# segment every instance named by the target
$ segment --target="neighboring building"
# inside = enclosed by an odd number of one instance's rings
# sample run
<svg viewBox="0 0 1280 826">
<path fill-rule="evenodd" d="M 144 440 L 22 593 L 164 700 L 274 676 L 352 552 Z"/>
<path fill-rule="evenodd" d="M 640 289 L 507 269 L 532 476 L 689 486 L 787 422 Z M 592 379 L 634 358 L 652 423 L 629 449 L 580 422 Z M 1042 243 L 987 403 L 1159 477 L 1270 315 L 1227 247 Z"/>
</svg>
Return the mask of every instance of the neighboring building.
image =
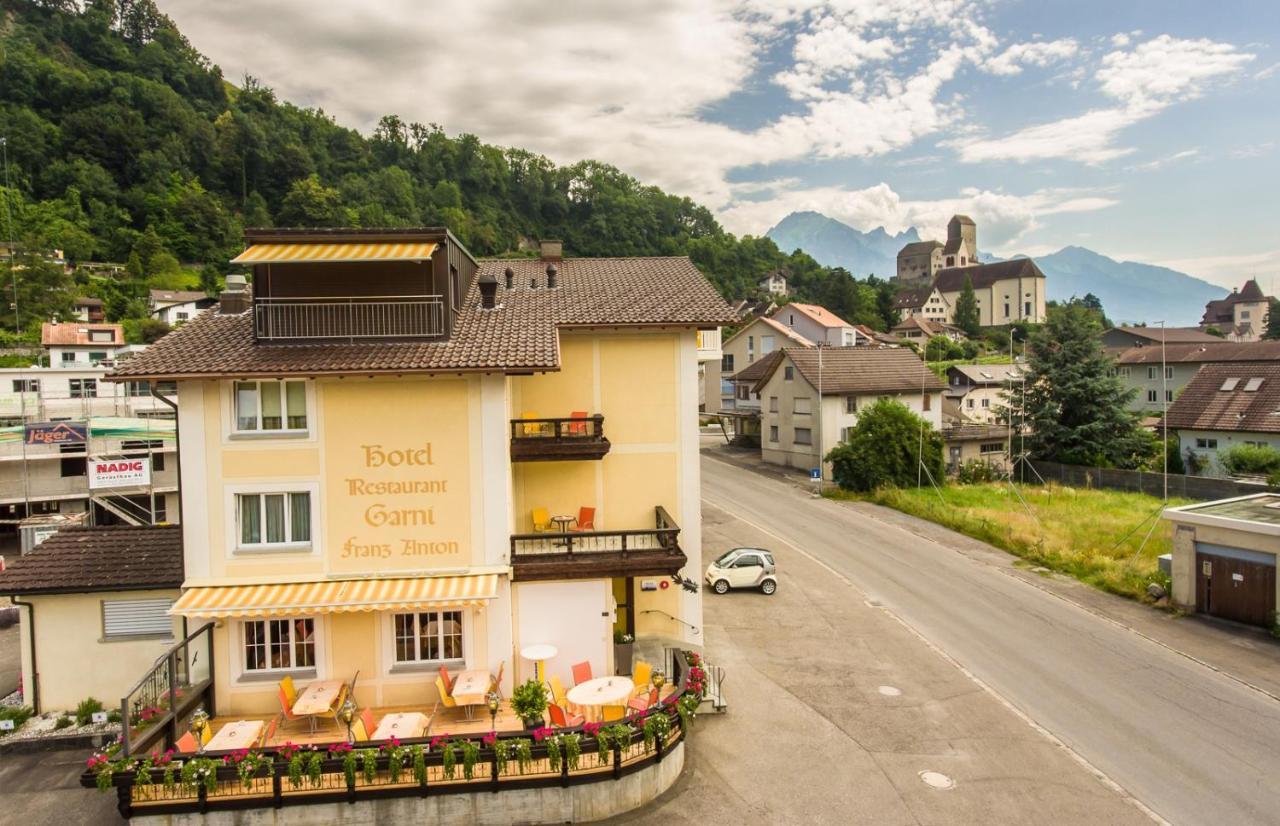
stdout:
<svg viewBox="0 0 1280 826">
<path fill-rule="evenodd" d="M 757 282 L 757 288 L 771 295 L 776 296 L 786 296 L 788 293 L 786 273 L 785 270 L 773 270 Z"/>
<path fill-rule="evenodd" d="M 901 340 L 913 341 L 922 346 L 930 339 L 941 336 L 956 342 L 964 341 L 966 337 L 963 331 L 949 324 L 929 320 L 921 316 L 911 316 L 904 319 L 892 328 L 892 334 Z"/>
<path fill-rule="evenodd" d="M 1199 343 L 1179 343 L 1160 346 L 1131 347 L 1117 353 L 1113 373 L 1136 392 L 1128 405 L 1129 409 L 1155 416 L 1162 415 L 1166 404 L 1171 404 L 1185 386 L 1205 364 L 1218 363 L 1280 361 L 1280 341 L 1263 341 L 1244 343 L 1222 342 L 1213 344 Z"/>
<path fill-rule="evenodd" d="M 896 293 L 894 306 L 902 320 L 913 318 L 921 318 L 936 323 L 945 323 L 952 315 L 952 307 L 945 296 L 931 285 L 902 289 Z"/>
<path fill-rule="evenodd" d="M 707 386 L 706 377 L 708 372 L 715 372 L 722 359 L 721 341 L 722 333 L 720 328 L 706 330 L 698 330 L 696 341 L 698 365 L 699 412 L 707 411 L 705 391 Z"/>
<path fill-rule="evenodd" d="M 886 333 L 875 330 L 864 324 L 854 325 L 856 330 L 859 335 L 858 340 L 858 345 L 871 344 L 878 344 L 888 346 L 899 346 L 903 343 L 900 338 L 890 333 Z"/>
<path fill-rule="evenodd" d="M 121 384 L 103 380 L 108 368 L 83 366 L 56 368 L 41 367 L 21 368 L 0 368 L 0 426 L 20 425 L 26 422 L 84 420 L 91 417 L 173 418 L 173 409 L 151 395 L 151 385 L 147 382 Z M 163 384 L 157 390 L 166 395 L 173 395 L 176 391 L 172 384 Z"/>
<path fill-rule="evenodd" d="M 1207 302 L 1200 326 L 1202 330 L 1212 326 L 1225 334 L 1227 338 L 1234 341 L 1249 342 L 1260 340 L 1265 333 L 1270 304 L 1274 297 L 1265 295 L 1255 279 L 1249 279 L 1240 290 L 1234 290 L 1227 298 Z"/>
<path fill-rule="evenodd" d="M 937 272 L 931 285 L 902 292 L 898 295 L 895 305 L 905 317 L 919 316 L 934 322 L 954 323 L 955 305 L 967 278 L 972 282 L 979 313 L 979 325 L 985 327 L 1007 325 L 1017 323 L 1042 323 L 1045 318 L 1046 305 L 1045 276 L 1030 258 L 1019 258 L 990 264 L 970 264 L 942 269 Z"/>
<path fill-rule="evenodd" d="M 1162 514 L 1174 525 L 1172 549 L 1172 602 L 1182 609 L 1272 629 L 1277 605 L 1277 558 L 1280 554 L 1280 532 L 1275 516 L 1280 507 L 1280 495 L 1264 493 L 1167 509 Z"/>
<path fill-rule="evenodd" d="M 905 285 L 930 284 L 937 274 L 944 269 L 958 267 L 969 267 L 979 265 L 976 236 L 976 225 L 972 219 L 964 215 L 954 215 L 948 223 L 948 237 L 945 245 L 935 241 L 924 241 L 907 244 L 898 252 L 896 280 Z"/>
<path fill-rule="evenodd" d="M 125 346 L 123 327 L 118 324 L 70 322 L 64 323 L 54 321 L 43 323 L 41 340 L 48 353 L 50 367 L 70 367 L 79 369 L 112 361 L 119 350 Z"/>
<path fill-rule="evenodd" d="M 760 398 L 756 390 L 757 385 L 782 355 L 782 350 L 776 350 L 756 360 L 731 378 L 734 391 L 734 409 L 720 411 L 720 420 L 728 435 L 729 443 L 735 446 L 757 448 L 761 447 L 761 421 Z"/>
<path fill-rule="evenodd" d="M 102 299 L 90 297 L 78 297 L 74 300 L 73 307 L 77 320 L 84 322 L 99 323 L 105 321 L 104 304 Z"/>
<path fill-rule="evenodd" d="M 731 305 L 736 318 L 740 321 L 745 321 L 753 318 L 771 315 L 779 306 L 771 299 L 742 299 Z"/>
<path fill-rule="evenodd" d="M 173 327 L 192 319 L 217 303 L 217 299 L 210 297 L 201 291 L 171 291 L 154 289 L 149 292 L 149 311 L 151 316 Z"/>
<path fill-rule="evenodd" d="M 21 610 L 20 651 L 23 701 L 37 712 L 74 710 L 80 701 L 94 696 L 110 709 L 175 641 L 182 639 L 183 620 L 169 614 L 184 579 L 181 528 L 177 526 L 63 527 L 28 554 L 7 556 L 0 577 L 0 595 L 12 597 Z"/>
<path fill-rule="evenodd" d="M 1188 459 L 1188 473 L 1193 472 L 1193 465 L 1199 475 L 1227 476 L 1221 464 L 1221 453 L 1239 445 L 1280 447 L 1280 362 L 1236 362 L 1204 365 L 1186 385 L 1168 409 L 1167 427 L 1178 432 L 1180 453 Z"/>
<path fill-rule="evenodd" d="M 703 645 L 701 595 L 672 580 L 698 581 L 702 574 L 696 333 L 734 322 L 731 310 L 687 257 L 561 259 L 558 244 L 544 246 L 542 258 L 476 261 L 447 229 L 369 230 L 249 230 L 248 247 L 234 262 L 253 267 L 252 297 L 232 278 L 218 310 L 189 321 L 117 370 L 117 380 L 173 380 L 178 386 L 186 580 L 173 612 L 194 625 L 212 624 L 212 693 L 219 716 L 272 715 L 279 711 L 277 679 L 354 681 L 353 701 L 361 708 L 433 707 L 439 667 L 500 673 L 503 696 L 534 672 L 520 652 L 537 643 L 557 647 L 545 670 L 569 685 L 571 664 L 588 662 L 596 675 L 615 674 L 613 633 L 634 633 L 642 646 Z M 590 518 L 593 530 L 583 537 L 533 521 L 539 513 Z M 359 317 L 329 312 L 325 296 L 356 293 L 369 309 Z"/>
<path fill-rule="evenodd" d="M 1120 326 L 1104 330 L 1100 336 L 1104 349 L 1111 351 L 1117 351 L 1133 347 L 1154 347 L 1158 349 L 1162 342 L 1167 346 L 1174 344 L 1186 344 L 1219 345 L 1227 343 L 1225 339 L 1203 332 L 1197 328 L 1171 328 L 1136 326 L 1130 327 Z"/>
<path fill-rule="evenodd" d="M 773 314 L 772 318 L 812 343 L 834 347 L 845 346 L 855 346 L 861 343 L 865 343 L 855 327 L 822 306 L 792 302 L 781 307 Z"/>
<path fill-rule="evenodd" d="M 946 388 L 943 395 L 943 416 L 945 420 L 961 423 L 994 423 L 997 418 L 997 412 L 1006 402 L 1003 395 L 1011 384 L 1025 380 L 1025 367 L 1020 364 L 1009 362 L 988 364 L 953 365 L 946 370 Z"/>
<path fill-rule="evenodd" d="M 956 474 L 962 465 L 972 462 L 982 462 L 990 465 L 1001 472 L 1007 472 L 1009 467 L 1009 444 L 1010 432 L 1006 426 L 966 423 L 943 426 L 941 433 L 946 451 L 946 469 L 948 474 Z"/>
<path fill-rule="evenodd" d="M 931 240 L 910 243 L 904 246 L 897 255 L 897 271 L 895 280 L 902 284 L 929 284 L 934 274 L 942 268 L 942 252 L 944 245 L 937 241 Z"/>
<path fill-rule="evenodd" d="M 736 387 L 733 381 L 735 374 L 783 346 L 811 346 L 810 341 L 771 317 L 757 317 L 744 325 L 733 335 L 722 342 L 719 371 L 714 370 L 714 365 L 708 365 L 703 376 L 703 410 L 708 413 L 736 410 L 739 397 L 746 399 L 750 392 Z"/>
<path fill-rule="evenodd" d="M 867 347 L 809 348 L 787 348 L 771 364 L 753 390 L 760 400 L 762 460 L 794 468 L 818 468 L 819 458 L 847 437 L 849 429 L 856 425 L 859 410 L 881 398 L 895 398 L 931 423 L 936 430 L 941 428 L 941 398 L 944 384 L 910 349 Z M 831 479 L 831 466 L 824 462 L 824 478 Z"/>
</svg>

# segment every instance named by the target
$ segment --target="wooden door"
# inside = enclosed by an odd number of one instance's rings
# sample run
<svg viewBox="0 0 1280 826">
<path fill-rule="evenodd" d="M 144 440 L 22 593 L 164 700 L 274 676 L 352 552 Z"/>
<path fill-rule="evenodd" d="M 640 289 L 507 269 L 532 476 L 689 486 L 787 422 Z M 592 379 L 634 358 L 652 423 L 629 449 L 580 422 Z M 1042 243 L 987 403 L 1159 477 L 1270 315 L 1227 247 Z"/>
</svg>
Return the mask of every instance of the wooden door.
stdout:
<svg viewBox="0 0 1280 826">
<path fill-rule="evenodd" d="M 1196 553 L 1196 604 L 1198 612 L 1239 622 L 1269 627 L 1276 606 L 1276 566 L 1263 563 L 1204 553 Z"/>
</svg>

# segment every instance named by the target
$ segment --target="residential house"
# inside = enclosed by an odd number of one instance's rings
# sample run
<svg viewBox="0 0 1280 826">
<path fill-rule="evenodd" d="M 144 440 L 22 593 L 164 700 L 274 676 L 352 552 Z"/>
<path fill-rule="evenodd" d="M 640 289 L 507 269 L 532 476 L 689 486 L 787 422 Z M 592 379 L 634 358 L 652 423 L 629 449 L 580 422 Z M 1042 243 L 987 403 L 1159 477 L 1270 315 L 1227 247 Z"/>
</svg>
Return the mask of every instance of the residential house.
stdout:
<svg viewBox="0 0 1280 826">
<path fill-rule="evenodd" d="M 954 365 L 946 368 L 946 389 L 943 395 L 943 418 L 947 421 L 966 424 L 980 423 L 989 424 L 997 421 L 999 409 L 1007 404 L 1004 395 L 1011 386 L 1025 380 L 1025 366 L 1014 362 L 1001 363 Z"/>
<path fill-rule="evenodd" d="M 901 339 L 891 333 L 880 332 L 864 324 L 853 325 L 859 336 L 857 340 L 859 345 L 870 345 L 877 344 L 885 346 L 899 346 L 903 343 Z"/>
<path fill-rule="evenodd" d="M 718 372 L 709 364 L 703 374 L 703 389 L 704 411 L 710 413 L 737 410 L 739 400 L 748 401 L 749 391 L 734 385 L 734 375 L 782 346 L 812 346 L 810 341 L 772 317 L 757 317 L 744 325 L 733 335 L 722 342 L 720 367 Z"/>
<path fill-rule="evenodd" d="M 77 320 L 83 322 L 100 323 L 105 321 L 104 304 L 103 300 L 99 298 L 81 296 L 74 299 L 73 310 Z"/>
<path fill-rule="evenodd" d="M 19 639 L 22 699 L 37 712 L 74 710 L 80 701 L 93 696 L 112 707 L 183 634 L 184 620 L 169 613 L 184 578 L 181 527 L 173 526 L 62 527 L 27 554 L 6 556 L 0 570 L 0 594 L 11 597 L 20 610 L 21 624 Z"/>
<path fill-rule="evenodd" d="M 761 411 L 760 398 L 756 390 L 758 384 L 782 355 L 782 350 L 777 349 L 753 362 L 732 377 L 735 399 L 733 410 L 721 410 L 719 415 L 726 432 L 731 432 L 729 443 L 737 446 L 759 448 L 761 444 Z"/>
<path fill-rule="evenodd" d="M 777 303 L 770 298 L 764 299 L 742 299 L 731 305 L 737 319 L 742 322 L 757 317 L 771 315 L 778 307 Z"/>
<path fill-rule="evenodd" d="M 1166 346 L 1173 344 L 1186 344 L 1217 345 L 1227 343 L 1224 338 L 1205 333 L 1197 328 L 1130 326 L 1119 326 L 1104 330 L 1101 334 L 1101 339 L 1104 349 L 1114 352 L 1133 347 L 1159 347 L 1162 343 Z"/>
<path fill-rule="evenodd" d="M 1177 343 L 1161 346 L 1131 347 L 1117 352 L 1113 373 L 1135 391 L 1128 408 L 1152 416 L 1162 416 L 1166 404 L 1171 404 L 1185 386 L 1205 364 L 1218 363 L 1280 361 L 1280 341 L 1262 341 L 1243 343 L 1217 341 L 1219 343 Z"/>
<path fill-rule="evenodd" d="M 1212 327 L 1223 333 L 1229 340 L 1243 342 L 1259 341 L 1265 333 L 1270 304 L 1274 297 L 1265 295 L 1255 279 L 1249 279 L 1240 290 L 1233 290 L 1227 298 L 1207 302 L 1200 326 L 1202 330 Z"/>
<path fill-rule="evenodd" d="M 786 271 L 782 269 L 772 270 L 757 282 L 758 289 L 772 296 L 786 296 L 788 293 Z"/>
<path fill-rule="evenodd" d="M 212 698 L 222 716 L 272 715 L 281 711 L 277 681 L 287 676 L 300 685 L 342 679 L 360 709 L 435 705 L 439 668 L 496 674 L 502 695 L 534 674 L 534 662 L 520 654 L 532 645 L 553 646 L 541 673 L 571 684 L 570 666 L 586 662 L 596 676 L 615 674 L 613 634 L 636 634 L 640 645 L 702 645 L 701 552 L 696 333 L 734 322 L 731 310 L 687 257 L 563 259 L 558 244 L 543 246 L 541 258 L 477 261 L 447 229 L 251 230 L 237 263 L 253 267 L 252 294 L 232 278 L 217 310 L 191 320 L 118 369 L 115 379 L 177 382 L 186 578 L 174 609 L 211 646 Z M 369 309 L 358 316 L 332 311 L 328 296 L 354 293 Z"/>
<path fill-rule="evenodd" d="M 185 323 L 216 304 L 218 300 L 201 291 L 173 291 L 152 289 L 149 293 L 148 303 L 150 316 L 173 326 Z"/>
<path fill-rule="evenodd" d="M 909 316 L 893 327 L 891 333 L 902 341 L 913 341 L 922 347 L 933 338 L 941 336 L 956 342 L 964 341 L 966 337 L 964 332 L 952 325 L 936 321 L 932 321 L 922 316 Z"/>
<path fill-rule="evenodd" d="M 856 425 L 859 411 L 880 398 L 894 398 L 931 423 L 935 429 L 940 428 L 943 382 L 908 348 L 855 347 L 784 348 L 757 383 L 754 392 L 760 398 L 762 459 L 769 463 L 798 468 L 817 468 L 821 457 L 847 436 L 849 429 Z M 831 464 L 823 462 L 824 478 L 831 479 Z"/>
<path fill-rule="evenodd" d="M 966 215 L 954 215 L 947 226 L 948 235 L 946 244 L 930 240 L 906 244 L 898 253 L 895 280 L 904 285 L 930 284 L 941 270 L 954 267 L 969 267 L 978 265 L 978 257 L 975 222 Z"/>
<path fill-rule="evenodd" d="M 91 417 L 106 417 L 173 418 L 172 409 L 151 395 L 151 385 L 146 382 L 123 384 L 104 381 L 108 367 L 58 367 L 0 368 L 0 427 L 17 426 L 30 422 L 82 421 Z M 175 390 L 170 384 L 157 388 L 168 396 Z"/>
<path fill-rule="evenodd" d="M 123 328 L 118 324 L 50 321 L 42 324 L 41 343 L 47 350 L 50 366 L 80 369 L 112 361 L 119 350 L 125 347 Z"/>
<path fill-rule="evenodd" d="M 814 344 L 836 347 L 841 346 L 855 346 L 861 343 L 865 343 L 856 328 L 825 308 L 817 305 L 792 302 L 781 307 L 773 314 L 772 318 Z"/>
<path fill-rule="evenodd" d="M 1280 447 L 1280 361 L 1219 363 L 1203 365 L 1169 407 L 1166 419 L 1168 429 L 1177 431 L 1180 451 L 1190 471 L 1200 475 L 1227 476 L 1221 460 L 1222 453 L 1240 445 Z"/>
<path fill-rule="evenodd" d="M 1010 430 L 1004 425 L 966 423 L 945 424 L 941 431 L 946 453 L 946 467 L 948 474 L 956 474 L 963 465 L 973 462 L 986 463 L 1001 472 L 1007 472 L 1010 466 L 1009 451 Z M 1014 453 L 1018 452 L 1016 443 Z"/>
</svg>

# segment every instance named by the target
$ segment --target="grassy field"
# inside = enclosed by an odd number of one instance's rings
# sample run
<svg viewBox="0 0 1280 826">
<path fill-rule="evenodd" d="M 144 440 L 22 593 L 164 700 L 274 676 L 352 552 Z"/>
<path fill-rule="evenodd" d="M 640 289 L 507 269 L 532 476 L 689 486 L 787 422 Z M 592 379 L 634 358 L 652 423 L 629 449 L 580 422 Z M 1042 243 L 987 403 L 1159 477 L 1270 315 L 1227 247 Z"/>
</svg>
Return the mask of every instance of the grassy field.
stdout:
<svg viewBox="0 0 1280 826">
<path fill-rule="evenodd" d="M 836 491 L 836 498 L 856 498 L 884 505 L 934 522 L 1003 549 L 1037 565 L 1069 575 L 1109 592 L 1145 601 L 1147 584 L 1158 581 L 1168 589 L 1168 580 L 1158 569 L 1157 557 L 1171 550 L 1172 527 L 1159 517 L 1153 533 L 1139 552 L 1152 521 L 1142 521 L 1160 507 L 1160 499 L 1140 494 L 1049 485 L 1044 487 L 1019 486 L 1025 507 L 1007 483 L 952 485 L 942 488 L 943 506 L 934 488 L 884 490 L 866 496 Z M 1170 506 L 1188 503 L 1181 500 L 1170 500 Z"/>
</svg>

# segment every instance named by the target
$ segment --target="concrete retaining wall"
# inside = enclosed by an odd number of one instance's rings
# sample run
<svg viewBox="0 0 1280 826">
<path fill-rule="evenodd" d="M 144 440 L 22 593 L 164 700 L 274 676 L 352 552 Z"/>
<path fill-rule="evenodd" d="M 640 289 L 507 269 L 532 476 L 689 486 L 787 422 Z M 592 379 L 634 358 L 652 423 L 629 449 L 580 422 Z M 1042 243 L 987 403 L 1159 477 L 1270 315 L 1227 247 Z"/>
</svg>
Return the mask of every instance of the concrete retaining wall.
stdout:
<svg viewBox="0 0 1280 826">
<path fill-rule="evenodd" d="M 488 790 L 465 794 L 444 794 L 422 798 L 413 797 L 289 806 L 276 810 L 268 806 L 260 809 L 176 815 L 148 816 L 136 812 L 131 822 L 140 826 L 374 826 L 380 824 L 443 823 L 488 824 L 543 824 L 596 821 L 631 811 L 653 801 L 676 781 L 683 769 L 685 743 L 681 741 L 659 762 L 616 780 L 609 779 L 574 786 L 492 792 Z"/>
</svg>

